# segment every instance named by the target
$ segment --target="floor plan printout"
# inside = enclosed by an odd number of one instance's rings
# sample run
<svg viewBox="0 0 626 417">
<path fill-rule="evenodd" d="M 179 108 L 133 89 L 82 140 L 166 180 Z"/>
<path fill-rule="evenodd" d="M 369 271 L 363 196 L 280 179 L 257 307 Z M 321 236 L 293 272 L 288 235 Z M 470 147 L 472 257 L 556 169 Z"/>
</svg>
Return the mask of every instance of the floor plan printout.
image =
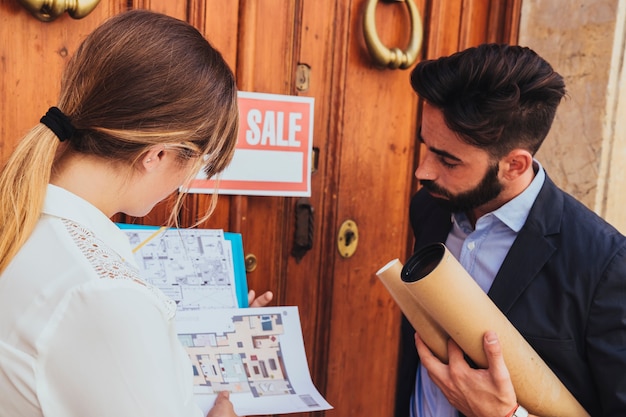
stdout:
<svg viewBox="0 0 626 417">
<path fill-rule="evenodd" d="M 217 392 L 227 390 L 231 393 L 230 398 L 238 415 L 256 415 L 310 412 L 332 408 L 318 392 L 311 380 L 306 357 L 297 307 L 236 308 L 247 305 L 247 289 L 241 236 L 215 229 L 180 229 L 138 225 L 117 224 L 127 233 L 143 279 L 160 289 L 177 303 L 176 323 L 179 339 L 188 352 L 192 363 L 195 396 L 205 415 L 214 403 Z"/>
<path fill-rule="evenodd" d="M 298 309 L 294 306 L 221 309 L 211 310 L 192 310 L 178 311 L 176 318 L 179 337 L 189 354 L 193 365 L 195 396 L 205 415 L 215 401 L 217 392 L 227 390 L 231 393 L 230 398 L 238 415 L 260 415 L 318 411 L 332 408 L 317 390 L 311 380 L 304 348 Z"/>
<path fill-rule="evenodd" d="M 159 289 L 177 303 L 178 311 L 202 309 L 227 308 L 242 306 L 241 294 L 238 302 L 238 285 L 243 287 L 244 301 L 247 288 L 244 275 L 243 280 L 236 280 L 233 244 L 221 229 L 190 229 L 164 228 L 129 225 L 119 225 L 127 234 L 135 253 L 136 260 L 141 270 L 142 278 Z M 228 234 L 232 240 L 234 234 Z"/>
</svg>

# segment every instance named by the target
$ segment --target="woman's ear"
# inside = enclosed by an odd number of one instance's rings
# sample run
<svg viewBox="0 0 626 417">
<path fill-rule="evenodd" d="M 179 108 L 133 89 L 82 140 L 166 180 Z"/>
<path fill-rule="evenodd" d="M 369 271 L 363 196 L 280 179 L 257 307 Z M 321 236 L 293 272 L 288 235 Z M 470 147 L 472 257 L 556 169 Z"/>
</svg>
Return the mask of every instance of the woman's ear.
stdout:
<svg viewBox="0 0 626 417">
<path fill-rule="evenodd" d="M 514 149 L 501 160 L 501 171 L 504 178 L 510 181 L 518 178 L 526 173 L 530 170 L 532 170 L 533 158 L 530 152 L 523 149 Z"/>
<path fill-rule="evenodd" d="M 160 145 L 158 146 L 154 146 L 148 149 L 148 150 L 141 158 L 141 164 L 144 169 L 148 172 L 152 171 L 158 166 L 162 159 L 164 155 L 164 146 Z"/>
</svg>

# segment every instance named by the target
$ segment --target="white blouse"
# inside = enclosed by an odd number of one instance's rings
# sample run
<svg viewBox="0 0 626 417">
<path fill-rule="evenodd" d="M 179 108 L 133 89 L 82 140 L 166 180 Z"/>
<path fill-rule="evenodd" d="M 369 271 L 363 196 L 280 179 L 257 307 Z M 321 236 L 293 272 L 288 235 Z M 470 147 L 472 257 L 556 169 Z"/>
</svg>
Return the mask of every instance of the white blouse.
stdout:
<svg viewBox="0 0 626 417">
<path fill-rule="evenodd" d="M 204 416 L 193 400 L 192 369 L 188 356 L 177 338 L 174 326 L 175 304 L 158 290 L 139 279 L 138 272 L 126 235 L 98 209 L 75 195 L 59 187 L 49 185 L 42 216 L 30 238 L 0 277 L 0 416 L 95 417 L 129 416 L 170 417 Z"/>
</svg>

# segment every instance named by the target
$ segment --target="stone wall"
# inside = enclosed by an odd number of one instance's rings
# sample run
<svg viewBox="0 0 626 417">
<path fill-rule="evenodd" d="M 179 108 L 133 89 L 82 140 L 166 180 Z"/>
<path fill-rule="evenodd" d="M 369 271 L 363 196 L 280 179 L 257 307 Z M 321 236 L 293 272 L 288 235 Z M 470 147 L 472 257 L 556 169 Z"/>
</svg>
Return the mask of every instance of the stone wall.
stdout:
<svg viewBox="0 0 626 417">
<path fill-rule="evenodd" d="M 624 170 L 626 153 L 626 128 L 619 116 L 621 109 L 622 119 L 626 118 L 623 97 L 625 89 L 620 87 L 624 78 L 621 74 L 624 48 L 624 2 L 616 0 L 523 0 L 520 27 L 519 44 L 530 47 L 551 63 L 555 70 L 564 77 L 568 92 L 558 111 L 553 128 L 537 156 L 546 169 L 549 176 L 560 186 L 622 231 L 626 231 L 626 205 L 626 182 Z"/>
</svg>

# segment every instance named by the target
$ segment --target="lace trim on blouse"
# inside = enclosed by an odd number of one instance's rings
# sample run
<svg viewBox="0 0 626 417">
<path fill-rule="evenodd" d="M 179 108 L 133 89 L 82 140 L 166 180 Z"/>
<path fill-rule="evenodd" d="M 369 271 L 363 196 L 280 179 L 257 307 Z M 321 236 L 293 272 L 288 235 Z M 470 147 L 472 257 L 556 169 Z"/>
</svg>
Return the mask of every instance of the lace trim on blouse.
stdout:
<svg viewBox="0 0 626 417">
<path fill-rule="evenodd" d="M 139 276 L 138 270 L 124 261 L 121 257 L 95 236 L 93 232 L 79 224 L 66 219 L 62 219 L 65 226 L 74 241 L 80 250 L 93 267 L 100 278 L 127 280 L 132 281 L 147 288 L 152 295 L 164 306 L 168 319 L 172 319 L 176 311 L 176 303 L 171 299 L 167 297 L 157 288 L 143 281 Z"/>
</svg>

